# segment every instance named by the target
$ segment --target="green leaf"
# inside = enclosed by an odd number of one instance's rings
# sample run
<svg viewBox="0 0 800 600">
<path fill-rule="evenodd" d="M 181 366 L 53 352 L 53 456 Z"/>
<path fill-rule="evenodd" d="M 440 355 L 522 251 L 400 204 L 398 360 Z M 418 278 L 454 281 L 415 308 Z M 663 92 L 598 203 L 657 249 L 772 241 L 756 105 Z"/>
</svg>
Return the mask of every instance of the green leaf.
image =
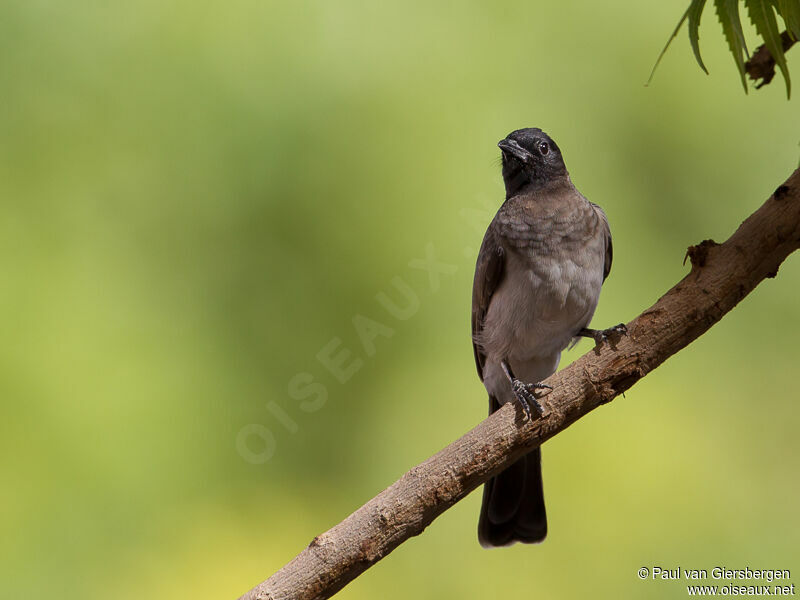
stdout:
<svg viewBox="0 0 800 600">
<path fill-rule="evenodd" d="M 787 30 L 792 34 L 795 39 L 800 39 L 800 2 L 797 0 L 777 0 L 776 7 L 778 12 L 784 20 Z"/>
<path fill-rule="evenodd" d="M 748 89 L 745 72 L 745 65 L 742 51 L 747 52 L 738 9 L 738 0 L 714 0 L 715 8 L 730 50 L 734 58 L 746 94 Z"/>
<path fill-rule="evenodd" d="M 699 45 L 699 23 L 706 0 L 692 0 L 687 12 L 688 14 L 688 32 L 690 41 L 696 60 L 705 73 L 708 74 L 708 71 L 703 62 L 700 54 Z"/>
<path fill-rule="evenodd" d="M 650 75 L 645 85 L 649 85 L 653 78 L 655 71 L 658 66 L 671 43 L 677 35 L 681 27 L 686 20 L 688 16 L 691 5 L 682 16 L 658 57 L 653 67 Z"/>
<path fill-rule="evenodd" d="M 767 48 L 780 68 L 786 83 L 787 91 L 787 97 L 790 97 L 791 87 L 789 74 L 786 62 L 781 39 L 772 5 L 766 0 L 745 0 L 745 4 L 747 8 L 751 20 L 756 28 L 757 33 L 761 36 Z"/>
</svg>

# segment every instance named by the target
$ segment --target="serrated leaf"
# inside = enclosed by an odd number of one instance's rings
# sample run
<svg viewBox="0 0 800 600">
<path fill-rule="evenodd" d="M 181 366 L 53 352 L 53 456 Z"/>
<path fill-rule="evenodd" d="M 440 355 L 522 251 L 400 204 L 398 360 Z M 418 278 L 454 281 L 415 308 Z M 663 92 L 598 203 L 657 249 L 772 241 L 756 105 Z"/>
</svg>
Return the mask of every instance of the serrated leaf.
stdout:
<svg viewBox="0 0 800 600">
<path fill-rule="evenodd" d="M 745 4 L 747 8 L 751 20 L 755 27 L 757 32 L 763 39 L 764 43 L 781 70 L 785 80 L 787 89 L 787 97 L 790 97 L 791 87 L 790 78 L 786 62 L 781 39 L 772 5 L 766 0 L 745 0 Z"/>
<path fill-rule="evenodd" d="M 698 63 L 705 73 L 709 73 L 702 60 L 699 47 L 699 23 L 706 0 L 692 0 L 687 12 L 688 14 L 688 33 L 693 52 Z"/>
<path fill-rule="evenodd" d="M 777 0 L 777 9 L 784 21 L 787 29 L 793 36 L 796 40 L 800 38 L 800 1 L 796 0 Z"/>
<path fill-rule="evenodd" d="M 681 27 L 688 17 L 690 6 L 682 16 L 658 57 L 653 67 L 650 75 L 645 85 L 649 85 L 654 75 L 655 71 L 671 43 L 677 35 Z"/>
<path fill-rule="evenodd" d="M 715 8 L 730 50 L 734 58 L 746 94 L 748 91 L 743 54 L 743 49 L 746 54 L 746 47 L 739 14 L 738 9 L 738 0 L 714 0 Z"/>
</svg>

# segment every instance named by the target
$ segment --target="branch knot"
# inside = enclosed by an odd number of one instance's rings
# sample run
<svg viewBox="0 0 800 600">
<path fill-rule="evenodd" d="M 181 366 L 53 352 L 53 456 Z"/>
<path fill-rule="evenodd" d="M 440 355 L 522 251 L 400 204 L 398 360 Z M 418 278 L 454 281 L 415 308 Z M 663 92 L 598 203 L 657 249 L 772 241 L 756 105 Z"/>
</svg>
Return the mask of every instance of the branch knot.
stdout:
<svg viewBox="0 0 800 600">
<path fill-rule="evenodd" d="M 683 263 L 684 265 L 687 258 L 689 258 L 693 267 L 701 268 L 705 266 L 710 249 L 720 245 L 711 239 L 706 239 L 699 244 L 688 247 Z"/>
</svg>

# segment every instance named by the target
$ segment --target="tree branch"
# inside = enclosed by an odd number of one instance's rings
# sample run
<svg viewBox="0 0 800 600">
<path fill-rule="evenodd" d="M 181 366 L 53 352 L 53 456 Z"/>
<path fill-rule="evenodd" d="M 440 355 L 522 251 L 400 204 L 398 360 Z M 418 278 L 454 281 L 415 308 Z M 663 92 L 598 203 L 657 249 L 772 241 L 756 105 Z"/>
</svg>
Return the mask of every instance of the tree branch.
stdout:
<svg viewBox="0 0 800 600">
<path fill-rule="evenodd" d="M 521 413 L 514 404 L 507 404 L 472 430 L 409 472 L 337 525 L 315 538 L 299 555 L 264 582 L 243 596 L 239 600 L 327 599 L 410 537 L 419 534 L 438 516 L 485 481 L 598 406 L 614 398 L 713 326 L 766 277 L 774 277 L 784 259 L 800 246 L 800 168 L 722 245 L 709 240 L 687 249 L 692 271 L 648 309 L 627 325 L 629 334 L 613 343 L 601 345 L 546 380 L 555 389 L 540 401 L 546 413 L 535 422 L 523 422 Z"/>
<path fill-rule="evenodd" d="M 745 63 L 745 70 L 749 77 L 756 83 L 759 79 L 763 80 L 755 86 L 757 90 L 770 83 L 775 75 L 775 70 L 776 62 L 766 45 L 760 45 L 749 60 Z M 784 31 L 781 35 L 781 41 L 784 54 L 795 44 L 796 40 L 790 35 L 788 31 Z"/>
</svg>

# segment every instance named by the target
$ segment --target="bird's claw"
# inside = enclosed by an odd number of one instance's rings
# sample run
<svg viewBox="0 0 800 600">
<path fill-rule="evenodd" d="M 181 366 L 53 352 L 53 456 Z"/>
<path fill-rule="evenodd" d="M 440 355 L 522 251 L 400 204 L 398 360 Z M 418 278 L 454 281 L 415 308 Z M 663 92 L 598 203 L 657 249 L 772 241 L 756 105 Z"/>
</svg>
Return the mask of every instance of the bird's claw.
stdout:
<svg viewBox="0 0 800 600">
<path fill-rule="evenodd" d="M 618 336 L 627 335 L 628 331 L 626 326 L 623 322 L 617 325 L 603 330 L 595 330 L 593 337 L 597 345 L 599 345 L 611 338 L 615 338 Z"/>
<path fill-rule="evenodd" d="M 537 417 L 541 417 L 545 412 L 537 398 L 537 390 L 542 389 L 553 390 L 551 386 L 541 383 L 524 383 L 518 379 L 514 379 L 512 385 L 513 390 L 515 397 L 520 404 L 528 420 L 533 420 L 533 414 L 531 409 L 536 412 Z"/>
</svg>

